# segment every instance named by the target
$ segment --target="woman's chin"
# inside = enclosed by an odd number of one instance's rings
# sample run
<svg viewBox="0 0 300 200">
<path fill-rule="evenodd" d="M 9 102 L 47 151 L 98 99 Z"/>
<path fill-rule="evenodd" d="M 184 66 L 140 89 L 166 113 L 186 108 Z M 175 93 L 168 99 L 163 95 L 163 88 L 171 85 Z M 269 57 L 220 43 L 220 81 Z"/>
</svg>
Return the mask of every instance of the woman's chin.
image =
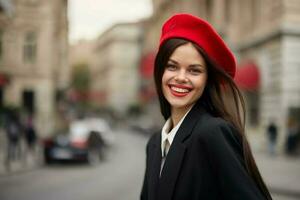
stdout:
<svg viewBox="0 0 300 200">
<path fill-rule="evenodd" d="M 172 108 L 179 109 L 185 109 L 191 107 L 189 106 L 190 104 L 188 102 L 184 101 L 185 102 L 181 101 L 171 101 L 169 102 Z"/>
</svg>

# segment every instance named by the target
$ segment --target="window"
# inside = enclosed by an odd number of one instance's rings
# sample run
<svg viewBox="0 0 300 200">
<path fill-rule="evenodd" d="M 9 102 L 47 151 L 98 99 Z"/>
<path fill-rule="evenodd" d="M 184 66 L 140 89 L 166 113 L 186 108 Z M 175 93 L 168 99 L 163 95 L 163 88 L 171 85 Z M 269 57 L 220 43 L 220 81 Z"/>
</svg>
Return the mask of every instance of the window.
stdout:
<svg viewBox="0 0 300 200">
<path fill-rule="evenodd" d="M 224 13 L 225 21 L 225 22 L 227 25 L 231 23 L 232 11 L 231 13 L 232 7 L 231 9 L 232 5 L 232 4 L 231 0 L 225 0 L 224 8 L 225 12 L 224 10 L 225 14 Z"/>
<path fill-rule="evenodd" d="M 255 27 L 257 20 L 257 16 L 258 18 L 257 13 L 257 6 L 256 8 L 257 4 L 257 1 L 253 0 L 251 0 L 250 3 L 250 13 L 251 11 L 250 16 L 250 24 L 251 28 L 255 28 Z"/>
<path fill-rule="evenodd" d="M 3 57 L 3 32 L 4 31 L 0 30 L 0 61 L 2 61 Z"/>
<path fill-rule="evenodd" d="M 212 16 L 213 12 L 212 8 L 213 4 L 212 6 L 213 3 L 212 0 L 207 0 L 205 1 L 206 9 L 206 17 L 207 21 L 211 21 Z"/>
<path fill-rule="evenodd" d="M 254 127 L 258 125 L 259 121 L 259 97 L 260 97 L 258 92 L 256 91 L 251 91 L 244 93 L 247 95 L 245 95 L 247 99 L 247 106 L 249 117 L 249 124 Z"/>
<path fill-rule="evenodd" d="M 37 44 L 36 34 L 33 32 L 27 32 L 25 36 L 23 50 L 23 59 L 25 63 L 35 63 L 36 59 L 37 49 Z"/>
<path fill-rule="evenodd" d="M 38 2 L 38 0 L 23 0 L 23 3 L 27 5 L 36 5 Z"/>
<path fill-rule="evenodd" d="M 31 90 L 24 90 L 22 95 L 23 105 L 22 105 L 25 110 L 30 113 L 33 114 L 35 113 L 35 92 Z"/>
</svg>

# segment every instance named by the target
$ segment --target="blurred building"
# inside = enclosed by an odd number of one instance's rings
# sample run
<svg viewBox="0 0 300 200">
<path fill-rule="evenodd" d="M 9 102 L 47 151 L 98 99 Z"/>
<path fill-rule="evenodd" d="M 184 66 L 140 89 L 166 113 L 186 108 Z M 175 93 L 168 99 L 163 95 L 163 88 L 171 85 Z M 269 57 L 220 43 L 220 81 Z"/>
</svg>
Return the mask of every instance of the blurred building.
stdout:
<svg viewBox="0 0 300 200">
<path fill-rule="evenodd" d="M 194 14 L 207 20 L 212 24 L 226 41 L 234 52 L 238 61 L 238 68 L 236 77 L 236 81 L 246 97 L 247 109 L 247 128 L 264 129 L 267 123 L 272 119 L 276 121 L 280 128 L 281 133 L 285 132 L 287 119 L 291 117 L 296 117 L 300 122 L 300 56 L 297 55 L 300 53 L 300 4 L 298 0 L 242 0 L 188 0 L 184 1 L 178 0 L 153 0 L 153 16 L 148 20 L 144 33 L 144 37 L 142 54 L 144 55 L 141 68 L 148 69 L 145 71 L 150 71 L 153 66 L 153 61 L 158 44 L 162 23 L 174 13 L 183 12 Z M 143 79 L 143 89 L 150 91 L 153 85 L 152 77 Z M 148 99 L 149 104 L 152 104 L 154 96 L 150 95 Z M 149 113 L 153 113 L 151 108 Z"/>
<path fill-rule="evenodd" d="M 140 63 L 141 47 L 142 23 L 121 23 L 113 26 L 100 35 L 96 42 L 96 47 L 94 51 L 95 55 L 91 69 L 92 78 L 91 93 L 94 94 L 94 103 L 111 109 L 119 115 L 125 115 L 129 108 L 138 104 L 139 76 L 138 72 Z"/>
<path fill-rule="evenodd" d="M 89 66 L 91 66 L 95 57 L 94 50 L 96 45 L 96 41 L 95 39 L 91 40 L 82 39 L 75 43 L 70 45 L 69 50 L 69 66 L 71 67 L 77 64 L 81 63 L 85 63 Z"/>
<path fill-rule="evenodd" d="M 67 55 L 68 39 L 67 0 L 53 0 L 49 1 L 35 0 L 0 0 L 0 95 L 0 101 L 5 105 L 11 105 L 19 107 L 33 113 L 36 119 L 39 134 L 45 136 L 49 134 L 53 131 L 55 120 L 55 111 L 56 97 L 60 90 L 68 86 L 68 70 Z"/>
</svg>

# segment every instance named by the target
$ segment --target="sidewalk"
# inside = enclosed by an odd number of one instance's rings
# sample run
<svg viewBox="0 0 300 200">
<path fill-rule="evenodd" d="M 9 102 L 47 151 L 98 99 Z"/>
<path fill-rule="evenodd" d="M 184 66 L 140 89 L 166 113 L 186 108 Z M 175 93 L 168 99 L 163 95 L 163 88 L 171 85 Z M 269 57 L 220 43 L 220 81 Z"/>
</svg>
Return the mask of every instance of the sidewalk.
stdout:
<svg viewBox="0 0 300 200">
<path fill-rule="evenodd" d="M 278 195 L 288 197 L 292 197 L 289 199 L 300 199 L 300 155 L 294 156 L 288 156 L 283 153 L 282 148 L 278 150 L 277 154 L 274 156 L 269 155 L 267 151 L 267 147 L 265 139 L 263 135 L 257 134 L 253 134 L 248 137 L 259 169 L 263 178 L 271 192 L 275 196 Z M 283 198 L 274 198 L 274 200 L 279 199 L 281 200 Z"/>
<path fill-rule="evenodd" d="M 287 157 L 283 155 L 279 155 L 274 157 L 272 157 L 265 153 L 261 152 L 254 152 L 255 156 L 258 167 L 265 181 L 272 193 L 276 194 L 280 194 L 290 196 L 298 197 L 299 200 L 300 198 L 300 157 Z"/>
<path fill-rule="evenodd" d="M 39 153 L 37 152 L 40 152 L 40 147 L 39 149 L 38 145 L 34 152 L 30 152 L 26 150 L 26 146 L 24 140 L 22 139 L 20 143 L 21 152 L 20 159 L 17 159 L 10 162 L 9 167 L 6 165 L 5 160 L 6 160 L 7 144 L 6 138 L 4 133 L 1 129 L 0 132 L 0 177 L 3 176 L 12 175 L 17 173 L 21 173 L 25 171 L 32 170 L 40 166 L 41 166 L 41 157 Z"/>
</svg>

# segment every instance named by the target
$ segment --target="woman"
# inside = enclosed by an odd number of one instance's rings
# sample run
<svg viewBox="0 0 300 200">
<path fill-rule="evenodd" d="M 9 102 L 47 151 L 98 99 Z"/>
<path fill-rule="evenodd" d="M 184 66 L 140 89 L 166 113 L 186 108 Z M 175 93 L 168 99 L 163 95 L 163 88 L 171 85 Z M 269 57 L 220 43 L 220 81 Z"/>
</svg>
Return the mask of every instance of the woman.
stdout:
<svg viewBox="0 0 300 200">
<path fill-rule="evenodd" d="M 156 88 L 159 98 L 162 115 L 167 120 L 161 132 L 153 135 L 147 145 L 146 171 L 141 196 L 141 200 L 209 200 L 218 199 L 243 200 L 272 199 L 269 192 L 258 171 L 248 143 L 244 133 L 244 125 L 242 116 L 244 116 L 244 105 L 242 97 L 233 80 L 236 68 L 235 58 L 216 31 L 205 21 L 197 17 L 187 14 L 176 14 L 166 21 L 162 28 L 159 51 L 156 56 L 154 73 Z"/>
</svg>

